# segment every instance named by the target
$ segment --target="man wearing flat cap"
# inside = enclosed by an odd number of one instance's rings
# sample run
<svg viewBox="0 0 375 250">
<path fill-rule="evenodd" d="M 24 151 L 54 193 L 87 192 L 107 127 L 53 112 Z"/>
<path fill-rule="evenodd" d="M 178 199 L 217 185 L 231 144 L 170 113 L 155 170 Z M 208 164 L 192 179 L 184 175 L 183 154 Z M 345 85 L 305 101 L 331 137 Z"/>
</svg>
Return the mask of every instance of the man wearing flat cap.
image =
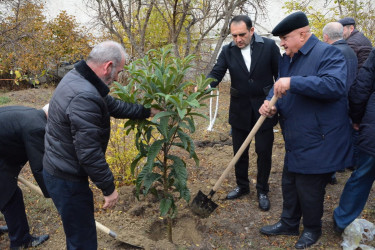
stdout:
<svg viewBox="0 0 375 250">
<path fill-rule="evenodd" d="M 370 40 L 366 37 L 365 37 L 363 33 L 358 31 L 355 26 L 356 24 L 354 19 L 350 17 L 341 18 L 338 22 L 342 24 L 344 28 L 343 31 L 343 36 L 346 41 L 351 48 L 353 49 L 357 56 L 358 60 L 358 70 L 359 70 L 367 58 L 370 53 L 372 49 L 372 45 Z"/>
<path fill-rule="evenodd" d="M 278 113 L 285 144 L 285 154 L 282 181 L 283 208 L 280 220 L 275 224 L 262 227 L 259 232 L 268 235 L 299 235 L 299 227 L 301 218 L 303 217 L 303 231 L 294 247 L 298 249 L 306 248 L 316 243 L 320 237 L 322 232 L 321 226 L 325 189 L 331 178 L 332 173 L 350 165 L 352 157 L 351 131 L 347 113 L 346 80 L 347 71 L 345 58 L 338 49 L 321 41 L 310 32 L 308 19 L 303 12 L 296 12 L 286 17 L 273 29 L 272 34 L 280 37 L 280 45 L 286 50 L 279 63 L 279 73 L 278 78 L 259 111 L 263 115 L 271 117 Z M 269 111 L 269 100 L 273 94 L 280 98 Z"/>
</svg>

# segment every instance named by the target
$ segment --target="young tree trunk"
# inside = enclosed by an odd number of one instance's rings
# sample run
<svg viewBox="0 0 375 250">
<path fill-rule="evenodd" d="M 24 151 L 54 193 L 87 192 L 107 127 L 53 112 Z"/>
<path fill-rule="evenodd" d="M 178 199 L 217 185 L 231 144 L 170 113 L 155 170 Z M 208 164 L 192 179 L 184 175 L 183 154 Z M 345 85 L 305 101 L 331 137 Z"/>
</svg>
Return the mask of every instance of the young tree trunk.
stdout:
<svg viewBox="0 0 375 250">
<path fill-rule="evenodd" d="M 173 243 L 172 234 L 172 218 L 168 217 L 167 218 L 167 235 L 169 242 Z"/>
</svg>

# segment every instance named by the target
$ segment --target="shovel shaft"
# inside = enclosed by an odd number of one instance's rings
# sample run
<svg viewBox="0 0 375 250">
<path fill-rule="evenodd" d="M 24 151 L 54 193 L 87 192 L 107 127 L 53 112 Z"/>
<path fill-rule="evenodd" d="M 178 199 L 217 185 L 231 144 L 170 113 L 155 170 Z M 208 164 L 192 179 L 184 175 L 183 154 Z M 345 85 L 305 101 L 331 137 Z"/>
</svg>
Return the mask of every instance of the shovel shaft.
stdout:
<svg viewBox="0 0 375 250">
<path fill-rule="evenodd" d="M 117 238 L 117 234 L 111 230 L 107 227 L 100 223 L 96 221 L 95 220 L 96 228 L 98 229 L 104 233 L 109 235 L 114 238 Z"/>
<path fill-rule="evenodd" d="M 253 127 L 246 139 L 241 146 L 223 173 L 217 181 L 212 189 L 215 193 L 216 192 L 224 180 L 237 162 L 240 157 L 250 143 L 253 138 L 266 118 L 266 116 L 261 115 L 256 123 Z M 276 104 L 278 98 L 275 96 L 273 96 L 269 104 L 270 108 Z"/>
<path fill-rule="evenodd" d="M 23 178 L 24 177 L 18 176 L 18 181 L 22 183 L 23 184 L 28 187 L 35 192 L 41 195 L 43 195 L 43 194 L 40 188 L 32 183 Z"/>
<path fill-rule="evenodd" d="M 41 195 L 43 195 L 43 194 L 40 188 L 32 183 L 23 178 L 24 177 L 18 176 L 18 181 L 20 182 L 31 189 L 35 192 Z M 107 227 L 100 223 L 96 221 L 95 220 L 96 228 L 99 230 L 109 235 L 114 238 L 117 238 L 117 234 L 111 230 Z"/>
</svg>

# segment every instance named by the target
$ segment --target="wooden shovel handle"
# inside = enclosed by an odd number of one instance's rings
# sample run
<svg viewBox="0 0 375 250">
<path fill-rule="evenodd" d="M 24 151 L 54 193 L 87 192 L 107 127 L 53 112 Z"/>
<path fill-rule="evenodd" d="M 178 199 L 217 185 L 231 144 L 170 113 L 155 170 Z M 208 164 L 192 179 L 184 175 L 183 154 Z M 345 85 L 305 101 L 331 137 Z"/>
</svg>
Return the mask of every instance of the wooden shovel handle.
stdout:
<svg viewBox="0 0 375 250">
<path fill-rule="evenodd" d="M 35 192 L 41 195 L 43 195 L 43 194 L 40 188 L 32 183 L 23 178 L 24 177 L 18 176 L 18 181 L 20 182 L 31 189 Z"/>
<path fill-rule="evenodd" d="M 41 191 L 40 187 L 39 187 L 23 178 L 24 177 L 18 176 L 18 181 L 20 182 L 31 189 L 35 192 L 41 195 L 43 195 L 42 191 Z M 114 238 L 117 238 L 117 234 L 111 230 L 107 227 L 100 223 L 95 220 L 96 228 L 104 233 L 109 235 Z"/>
<path fill-rule="evenodd" d="M 256 123 L 253 127 L 246 139 L 243 143 L 240 148 L 235 155 L 221 176 L 217 181 L 214 186 L 212 190 L 216 192 L 233 167 L 237 162 L 240 157 L 250 143 L 253 138 L 266 118 L 266 116 L 261 115 Z M 270 108 L 276 104 L 278 98 L 274 95 L 271 100 L 269 104 Z"/>
</svg>

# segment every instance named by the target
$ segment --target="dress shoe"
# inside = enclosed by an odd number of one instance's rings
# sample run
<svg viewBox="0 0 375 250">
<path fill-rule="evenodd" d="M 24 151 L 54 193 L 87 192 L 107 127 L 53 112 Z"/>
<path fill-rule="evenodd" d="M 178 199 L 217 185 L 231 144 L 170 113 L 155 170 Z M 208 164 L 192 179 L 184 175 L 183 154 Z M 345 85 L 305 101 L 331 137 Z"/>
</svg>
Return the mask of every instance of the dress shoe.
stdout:
<svg viewBox="0 0 375 250">
<path fill-rule="evenodd" d="M 339 227 L 338 226 L 336 222 L 334 216 L 333 219 L 333 228 L 336 233 L 340 235 L 343 233 L 345 229 L 343 229 Z"/>
<path fill-rule="evenodd" d="M 260 230 L 261 233 L 267 235 L 299 235 L 299 229 L 297 228 L 291 228 L 279 221 L 275 224 L 262 227 Z"/>
<path fill-rule="evenodd" d="M 295 248 L 298 249 L 304 249 L 309 247 L 317 242 L 321 235 L 321 231 L 319 232 L 308 232 L 304 231 L 299 239 L 295 245 Z"/>
<path fill-rule="evenodd" d="M 247 194 L 249 194 L 250 190 L 248 189 L 237 187 L 233 190 L 234 191 L 229 192 L 226 198 L 227 199 L 235 199 Z"/>
<path fill-rule="evenodd" d="M 270 202 L 268 197 L 267 194 L 260 193 L 258 196 L 259 208 L 264 211 L 268 211 L 270 208 Z"/>
<path fill-rule="evenodd" d="M 8 232 L 8 227 L 6 226 L 0 226 L 0 235 L 1 235 Z"/>
<path fill-rule="evenodd" d="M 36 247 L 40 245 L 49 239 L 49 235 L 42 235 L 40 236 L 31 236 L 31 240 L 27 243 L 23 245 L 18 247 L 13 247 L 9 249 L 13 250 L 18 250 L 26 248 Z"/>
</svg>

